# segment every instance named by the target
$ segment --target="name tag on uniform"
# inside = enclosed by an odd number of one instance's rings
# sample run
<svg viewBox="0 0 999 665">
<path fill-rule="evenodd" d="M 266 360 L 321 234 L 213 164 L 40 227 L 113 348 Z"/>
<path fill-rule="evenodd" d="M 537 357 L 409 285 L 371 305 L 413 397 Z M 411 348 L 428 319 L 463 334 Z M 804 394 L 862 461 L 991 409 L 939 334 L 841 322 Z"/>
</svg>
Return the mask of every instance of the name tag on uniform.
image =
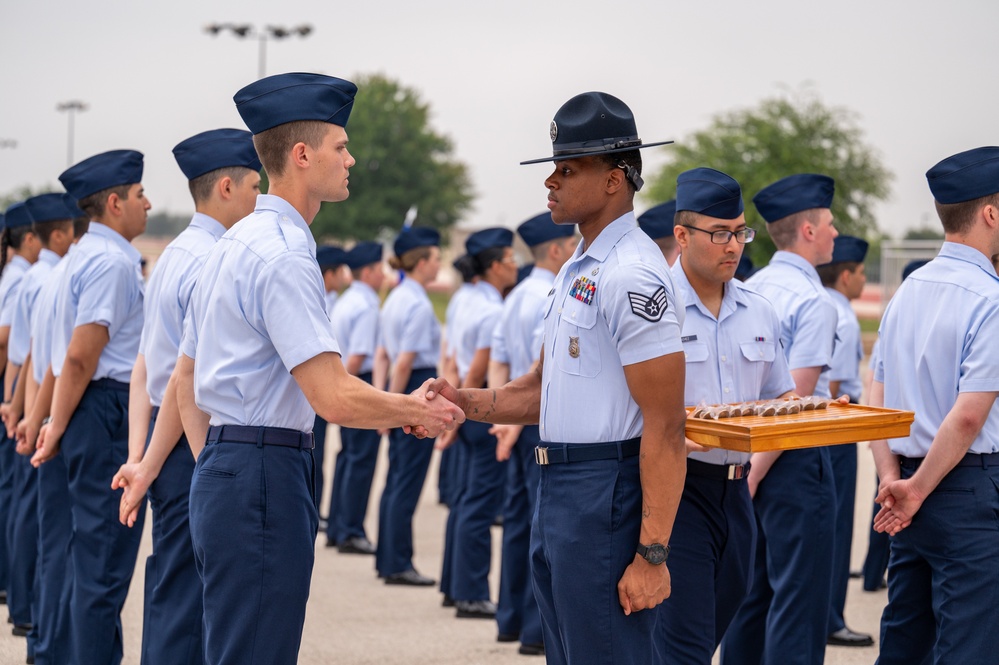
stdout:
<svg viewBox="0 0 999 665">
<path fill-rule="evenodd" d="M 582 276 L 575 280 L 570 290 L 569 295 L 587 305 L 591 304 L 595 295 L 597 284 L 586 277 Z"/>
<path fill-rule="evenodd" d="M 696 334 L 694 335 L 685 336 L 681 337 L 681 342 L 683 343 L 697 341 L 698 338 Z"/>
</svg>

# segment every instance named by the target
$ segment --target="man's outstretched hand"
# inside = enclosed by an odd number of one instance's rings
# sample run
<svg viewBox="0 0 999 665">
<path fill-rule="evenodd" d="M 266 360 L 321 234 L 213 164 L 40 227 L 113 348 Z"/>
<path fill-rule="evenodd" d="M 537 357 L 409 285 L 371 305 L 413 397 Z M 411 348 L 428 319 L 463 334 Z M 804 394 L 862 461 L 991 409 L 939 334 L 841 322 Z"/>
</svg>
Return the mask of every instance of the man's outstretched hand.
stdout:
<svg viewBox="0 0 999 665">
<path fill-rule="evenodd" d="M 445 432 L 453 430 L 465 420 L 465 415 L 463 411 L 455 402 L 459 397 L 459 392 L 443 379 L 428 379 L 423 385 L 412 393 L 413 398 L 420 400 L 421 408 L 424 412 L 423 422 L 407 427 L 403 430 L 420 438 L 436 438 Z M 439 396 L 445 399 L 434 399 Z"/>
</svg>

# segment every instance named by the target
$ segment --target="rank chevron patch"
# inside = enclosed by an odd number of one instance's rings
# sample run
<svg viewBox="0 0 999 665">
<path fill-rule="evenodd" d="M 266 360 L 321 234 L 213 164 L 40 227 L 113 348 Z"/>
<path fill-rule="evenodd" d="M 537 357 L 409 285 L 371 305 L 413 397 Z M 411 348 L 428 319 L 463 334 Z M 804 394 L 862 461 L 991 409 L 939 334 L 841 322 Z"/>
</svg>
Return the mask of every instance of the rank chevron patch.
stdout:
<svg viewBox="0 0 999 665">
<path fill-rule="evenodd" d="M 652 296 L 631 292 L 628 292 L 631 306 L 633 313 L 651 322 L 658 322 L 668 307 L 667 299 L 664 287 L 660 287 Z"/>
</svg>

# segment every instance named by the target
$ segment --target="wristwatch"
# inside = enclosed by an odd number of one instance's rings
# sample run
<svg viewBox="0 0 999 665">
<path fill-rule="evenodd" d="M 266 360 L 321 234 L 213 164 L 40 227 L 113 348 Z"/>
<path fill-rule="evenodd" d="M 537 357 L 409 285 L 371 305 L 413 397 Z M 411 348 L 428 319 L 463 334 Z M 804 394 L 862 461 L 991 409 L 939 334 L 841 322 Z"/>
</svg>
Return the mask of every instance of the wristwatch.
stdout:
<svg viewBox="0 0 999 665">
<path fill-rule="evenodd" d="M 658 543 L 653 543 L 647 546 L 643 545 L 639 543 L 636 549 L 637 553 L 645 559 L 649 563 L 653 565 L 660 565 L 666 562 L 670 550 L 669 546 Z"/>
</svg>

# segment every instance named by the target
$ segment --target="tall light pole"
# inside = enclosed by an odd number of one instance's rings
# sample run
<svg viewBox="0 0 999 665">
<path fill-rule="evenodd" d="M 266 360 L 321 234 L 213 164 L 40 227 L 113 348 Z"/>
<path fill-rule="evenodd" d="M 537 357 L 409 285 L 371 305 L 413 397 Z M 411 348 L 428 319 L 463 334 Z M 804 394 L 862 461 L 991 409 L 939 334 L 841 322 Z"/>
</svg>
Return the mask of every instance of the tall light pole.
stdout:
<svg viewBox="0 0 999 665">
<path fill-rule="evenodd" d="M 280 40 L 294 36 L 305 38 L 313 32 L 313 26 L 306 24 L 291 28 L 269 25 L 259 29 L 250 24 L 214 23 L 205 26 L 204 31 L 214 36 L 224 31 L 230 31 L 239 38 L 256 38 L 259 44 L 258 57 L 258 78 L 266 77 L 266 42 L 270 39 Z"/>
<path fill-rule="evenodd" d="M 68 113 L 67 166 L 73 166 L 74 130 L 74 116 L 77 111 L 82 112 L 87 110 L 88 104 L 78 100 L 69 100 L 71 101 L 62 102 L 57 105 L 57 111 Z"/>
</svg>

